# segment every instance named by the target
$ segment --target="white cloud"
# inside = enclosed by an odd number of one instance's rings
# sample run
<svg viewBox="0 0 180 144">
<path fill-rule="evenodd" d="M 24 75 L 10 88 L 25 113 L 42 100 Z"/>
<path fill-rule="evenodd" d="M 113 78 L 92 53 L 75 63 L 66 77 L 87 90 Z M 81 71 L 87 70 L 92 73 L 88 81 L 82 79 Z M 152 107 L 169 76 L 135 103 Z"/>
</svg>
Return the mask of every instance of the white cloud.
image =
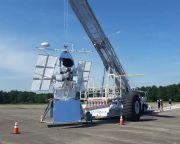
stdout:
<svg viewBox="0 0 180 144">
<path fill-rule="evenodd" d="M 0 89 L 8 90 L 15 89 L 19 89 L 21 86 L 23 90 L 24 89 L 28 89 L 27 84 L 28 83 L 29 83 L 33 76 L 33 73 L 36 60 L 36 55 L 30 48 L 29 50 L 26 48 L 31 47 L 32 44 L 31 39 L 26 38 L 23 39 L 17 36 L 7 35 L 3 35 L 5 36 L 0 35 Z M 11 85 L 9 84 L 10 80 L 12 84 Z M 21 83 L 18 82 L 21 81 Z M 18 86 L 19 84 L 19 88 Z"/>
<path fill-rule="evenodd" d="M 35 55 L 29 52 L 27 52 L 21 51 L 17 49 L 14 46 L 13 48 L 15 49 L 9 49 L 8 46 L 1 46 L 0 44 L 0 68 L 3 69 L 9 70 L 15 72 L 22 74 L 29 74 L 32 69 L 32 68 L 34 61 Z"/>
</svg>

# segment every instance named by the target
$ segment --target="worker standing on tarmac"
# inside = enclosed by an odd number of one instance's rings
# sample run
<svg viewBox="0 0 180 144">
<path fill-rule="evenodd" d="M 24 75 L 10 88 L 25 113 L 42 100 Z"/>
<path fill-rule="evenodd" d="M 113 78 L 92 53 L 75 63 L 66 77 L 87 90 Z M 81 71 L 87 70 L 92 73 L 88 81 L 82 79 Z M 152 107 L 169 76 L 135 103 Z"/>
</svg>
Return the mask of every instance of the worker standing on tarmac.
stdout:
<svg viewBox="0 0 180 144">
<path fill-rule="evenodd" d="M 169 98 L 169 99 L 169 107 L 171 110 L 172 102 L 171 98 Z"/>
<path fill-rule="evenodd" d="M 87 114 L 85 115 L 86 117 L 85 116 L 86 124 L 89 120 L 91 123 L 91 125 L 93 125 L 93 121 L 92 118 L 93 120 L 92 115 L 89 111 L 85 113 Z"/>
<path fill-rule="evenodd" d="M 157 103 L 158 107 L 158 111 L 160 111 L 160 100 L 158 98 Z"/>
</svg>

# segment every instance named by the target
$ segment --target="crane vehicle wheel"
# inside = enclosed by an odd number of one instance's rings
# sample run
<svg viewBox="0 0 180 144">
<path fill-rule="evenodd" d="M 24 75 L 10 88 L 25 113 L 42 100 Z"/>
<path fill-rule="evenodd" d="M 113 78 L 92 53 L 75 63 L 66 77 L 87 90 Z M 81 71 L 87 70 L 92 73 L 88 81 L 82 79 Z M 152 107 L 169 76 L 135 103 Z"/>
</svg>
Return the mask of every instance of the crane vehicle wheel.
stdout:
<svg viewBox="0 0 180 144">
<path fill-rule="evenodd" d="M 128 96 L 125 98 L 124 99 L 124 103 L 123 101 L 124 108 L 123 110 L 124 116 L 126 120 L 135 121 L 139 121 L 141 114 L 141 106 L 140 99 L 138 95 L 133 95 L 135 96 Z"/>
<path fill-rule="evenodd" d="M 148 105 L 147 104 L 143 104 L 141 111 L 141 115 L 145 115 L 143 114 L 147 111 Z"/>
<path fill-rule="evenodd" d="M 130 118 L 134 121 L 139 121 L 141 113 L 141 107 L 140 98 L 138 96 L 134 96 L 132 106 L 132 118 Z"/>
</svg>

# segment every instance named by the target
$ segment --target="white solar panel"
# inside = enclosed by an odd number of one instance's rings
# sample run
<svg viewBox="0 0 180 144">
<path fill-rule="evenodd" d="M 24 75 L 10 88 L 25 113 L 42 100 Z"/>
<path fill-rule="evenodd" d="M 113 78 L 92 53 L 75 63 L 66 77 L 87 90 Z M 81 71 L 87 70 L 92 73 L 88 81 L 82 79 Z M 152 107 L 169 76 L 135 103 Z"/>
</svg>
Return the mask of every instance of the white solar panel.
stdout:
<svg viewBox="0 0 180 144">
<path fill-rule="evenodd" d="M 84 73 L 83 71 L 83 79 L 84 81 L 88 81 L 89 80 L 89 76 L 90 72 L 85 71 Z"/>
<path fill-rule="evenodd" d="M 85 91 L 87 88 L 87 86 L 89 78 L 91 66 L 91 62 L 87 61 L 79 61 L 77 69 L 78 73 L 78 89 L 81 91 Z"/>
<path fill-rule="evenodd" d="M 53 74 L 54 70 L 53 68 L 52 68 L 47 68 L 46 67 L 45 72 L 43 76 L 46 78 L 52 79 L 51 78 Z"/>
<path fill-rule="evenodd" d="M 49 90 L 50 86 L 50 84 L 51 80 L 42 80 L 42 84 L 40 88 L 40 90 L 45 91 Z"/>
<path fill-rule="evenodd" d="M 84 71 L 89 71 L 90 73 L 91 66 L 91 62 L 86 62 L 88 61 L 85 62 Z"/>
<path fill-rule="evenodd" d="M 84 91 L 88 88 L 87 87 L 88 82 L 82 82 L 79 86 L 80 91 Z"/>
<path fill-rule="evenodd" d="M 55 65 L 57 60 L 57 57 L 51 56 L 48 57 L 47 67 L 53 67 L 53 69 Z"/>
<path fill-rule="evenodd" d="M 33 80 L 31 88 L 32 91 L 39 91 L 41 83 L 41 80 Z"/>
<path fill-rule="evenodd" d="M 31 89 L 33 91 L 45 91 L 49 90 L 51 84 L 51 80 L 54 72 L 54 68 L 57 60 L 57 57 L 46 55 L 39 54 L 38 57 L 35 70 Z"/>
<path fill-rule="evenodd" d="M 47 57 L 49 57 L 47 55 L 43 55 L 39 54 L 38 57 L 37 61 L 36 66 L 45 66 L 47 61 Z"/>
<path fill-rule="evenodd" d="M 35 70 L 34 75 L 35 73 L 34 78 L 42 78 L 44 70 L 44 68 L 40 68 L 36 67 Z"/>
<path fill-rule="evenodd" d="M 85 61 L 80 61 L 78 62 L 77 71 L 80 72 L 84 71 L 84 69 Z"/>
</svg>

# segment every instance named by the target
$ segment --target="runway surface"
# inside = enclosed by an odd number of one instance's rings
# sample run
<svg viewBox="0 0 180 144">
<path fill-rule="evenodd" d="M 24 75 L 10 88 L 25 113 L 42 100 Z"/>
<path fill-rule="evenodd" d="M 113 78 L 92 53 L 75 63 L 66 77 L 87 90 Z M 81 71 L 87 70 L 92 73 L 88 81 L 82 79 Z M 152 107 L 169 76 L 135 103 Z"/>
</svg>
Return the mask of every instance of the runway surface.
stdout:
<svg viewBox="0 0 180 144">
<path fill-rule="evenodd" d="M 40 117 L 42 113 L 45 106 L 43 105 L 13 106 L 12 105 L 2 106 L 0 104 L 0 144 L 72 144 L 93 144 L 91 143 L 100 144 L 135 144 L 139 143 L 144 144 L 178 144 L 180 141 L 180 110 L 178 106 L 172 110 L 168 110 L 164 112 L 158 113 L 150 113 L 147 115 L 143 116 L 139 122 L 125 122 L 125 125 L 121 126 L 117 124 L 118 119 L 106 120 L 95 120 L 93 126 L 82 124 L 78 125 L 74 125 L 55 127 L 48 128 L 46 123 L 39 123 Z M 15 120 L 19 122 L 19 127 L 21 134 L 15 135 L 12 134 L 11 135 Z"/>
</svg>

